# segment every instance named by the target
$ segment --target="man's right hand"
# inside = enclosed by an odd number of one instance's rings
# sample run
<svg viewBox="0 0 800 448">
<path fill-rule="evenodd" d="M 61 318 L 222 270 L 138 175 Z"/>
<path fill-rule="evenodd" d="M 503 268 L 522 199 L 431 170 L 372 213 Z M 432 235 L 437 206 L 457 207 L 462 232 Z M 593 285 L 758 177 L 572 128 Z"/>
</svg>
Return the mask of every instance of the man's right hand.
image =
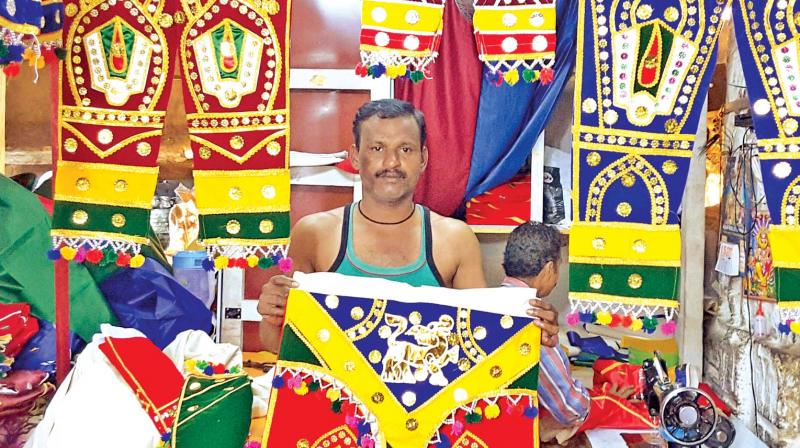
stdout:
<svg viewBox="0 0 800 448">
<path fill-rule="evenodd" d="M 274 275 L 267 283 L 263 285 L 258 304 L 257 309 L 263 320 L 270 324 L 278 326 L 282 324 L 284 318 L 287 299 L 291 288 L 296 288 L 300 285 L 292 278 L 282 275 Z"/>
</svg>

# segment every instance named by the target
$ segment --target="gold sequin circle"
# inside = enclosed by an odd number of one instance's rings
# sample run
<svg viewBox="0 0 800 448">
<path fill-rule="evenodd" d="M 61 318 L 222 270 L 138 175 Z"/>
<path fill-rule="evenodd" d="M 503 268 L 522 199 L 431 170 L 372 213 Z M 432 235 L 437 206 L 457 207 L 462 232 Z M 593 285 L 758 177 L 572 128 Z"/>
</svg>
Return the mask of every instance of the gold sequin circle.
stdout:
<svg viewBox="0 0 800 448">
<path fill-rule="evenodd" d="M 411 418 L 406 421 L 406 426 L 407 430 L 412 431 L 416 430 L 418 427 L 418 422 L 415 418 Z"/>
<path fill-rule="evenodd" d="M 643 280 L 641 276 L 641 275 L 634 273 L 635 274 L 631 274 L 628 278 L 628 284 L 630 288 L 634 289 L 638 289 L 642 286 Z"/>
<path fill-rule="evenodd" d="M 373 394 L 371 398 L 374 403 L 378 404 L 383 402 L 384 400 L 384 395 L 382 394 L 383 393 L 377 392 Z"/>
<path fill-rule="evenodd" d="M 490 368 L 490 376 L 493 378 L 497 378 L 501 376 L 502 374 L 502 369 L 499 365 L 495 365 Z"/>
<path fill-rule="evenodd" d="M 90 182 L 87 178 L 83 177 L 81 177 L 76 180 L 75 186 L 77 190 L 82 191 L 88 191 L 90 188 Z"/>
<path fill-rule="evenodd" d="M 268 219 L 263 219 L 259 224 L 259 231 L 265 234 L 268 234 L 272 232 L 274 228 L 274 225 L 272 221 Z"/>
<path fill-rule="evenodd" d="M 64 150 L 70 153 L 72 153 L 76 152 L 78 145 L 76 139 L 72 138 L 66 138 L 63 145 L 64 146 Z"/>
<path fill-rule="evenodd" d="M 368 356 L 371 363 L 376 364 L 382 361 L 382 355 L 380 351 L 376 350 L 372 350 L 369 354 Z"/>
<path fill-rule="evenodd" d="M 617 206 L 616 210 L 617 214 L 622 217 L 627 217 L 631 214 L 632 210 L 632 206 L 627 202 L 622 202 Z"/>
<path fill-rule="evenodd" d="M 211 149 L 207 147 L 204 146 L 199 148 L 198 153 L 199 153 L 199 157 L 204 160 L 208 160 L 211 157 L 212 153 Z"/>
<path fill-rule="evenodd" d="M 114 227 L 119 228 L 123 227 L 126 223 L 126 219 L 124 215 L 118 213 L 113 215 L 112 214 L 111 222 Z"/>
<path fill-rule="evenodd" d="M 89 217 L 87 212 L 83 210 L 75 210 L 72 214 L 71 218 L 73 223 L 77 225 L 84 225 L 88 221 L 88 217 Z"/>
<path fill-rule="evenodd" d="M 593 167 L 599 165 L 601 161 L 601 157 L 599 153 L 597 152 L 592 152 L 587 155 L 586 160 L 586 161 L 588 165 Z"/>
<path fill-rule="evenodd" d="M 662 169 L 664 173 L 670 175 L 674 174 L 677 170 L 677 163 L 672 160 L 666 160 L 662 165 Z"/>
<path fill-rule="evenodd" d="M 621 182 L 624 186 L 629 188 L 634 186 L 636 181 L 636 179 L 634 175 L 630 173 L 625 173 L 621 178 Z"/>
<path fill-rule="evenodd" d="M 232 148 L 238 150 L 244 147 L 244 140 L 241 136 L 237 135 L 231 138 L 229 142 Z"/>
<path fill-rule="evenodd" d="M 241 228 L 239 221 L 235 220 L 229 220 L 226 225 L 226 230 L 229 234 L 234 235 L 238 234 L 240 232 Z"/>
<path fill-rule="evenodd" d="M 596 289 L 596 290 L 601 288 L 603 284 L 603 278 L 601 274 L 595 273 L 596 274 L 592 274 L 589 278 L 589 285 L 592 289 Z"/>
<path fill-rule="evenodd" d="M 270 141 L 266 146 L 266 150 L 269 155 L 274 156 L 278 155 L 281 151 L 281 146 L 278 142 L 274 141 Z"/>
<path fill-rule="evenodd" d="M 147 156 L 151 153 L 152 149 L 151 145 L 147 142 L 141 142 L 137 144 L 136 148 L 136 152 L 141 156 Z"/>
<path fill-rule="evenodd" d="M 128 190 L 128 185 L 126 181 L 122 179 L 118 179 L 120 180 L 115 181 L 114 187 L 115 191 L 119 192 L 123 192 Z"/>
</svg>

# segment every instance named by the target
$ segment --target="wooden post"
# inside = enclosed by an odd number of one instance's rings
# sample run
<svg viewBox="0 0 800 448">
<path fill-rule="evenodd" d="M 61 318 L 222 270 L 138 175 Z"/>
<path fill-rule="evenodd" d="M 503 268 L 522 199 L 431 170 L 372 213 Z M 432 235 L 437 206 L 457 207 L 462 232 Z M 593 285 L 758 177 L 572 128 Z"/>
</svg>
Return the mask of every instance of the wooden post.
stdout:
<svg viewBox="0 0 800 448">
<path fill-rule="evenodd" d="M 706 175 L 705 164 L 706 156 L 703 150 L 706 142 L 707 123 L 705 118 L 707 114 L 707 101 L 706 99 L 697 132 L 682 205 L 681 226 L 682 258 L 680 308 L 677 338 L 682 362 L 694 365 L 702 379 L 703 357 L 703 289 L 705 233 L 705 189 Z"/>
</svg>

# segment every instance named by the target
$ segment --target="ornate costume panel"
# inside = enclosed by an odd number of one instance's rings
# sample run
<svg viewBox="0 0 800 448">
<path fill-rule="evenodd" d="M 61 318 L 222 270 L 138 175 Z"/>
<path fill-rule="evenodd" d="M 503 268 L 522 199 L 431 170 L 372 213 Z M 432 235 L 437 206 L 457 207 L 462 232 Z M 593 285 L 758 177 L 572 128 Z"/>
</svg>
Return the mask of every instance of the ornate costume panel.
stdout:
<svg viewBox="0 0 800 448">
<path fill-rule="evenodd" d="M 55 188 L 54 247 L 50 257 L 98 263 L 104 260 L 123 266 L 142 266 L 141 245 L 148 243 L 149 213 L 158 175 L 157 160 L 174 66 L 182 65 L 187 116 L 194 159 L 196 199 L 200 214 L 200 238 L 210 252 L 205 268 L 270 266 L 284 259 L 289 232 L 288 113 L 288 89 L 287 74 L 289 1 L 270 0 L 254 3 L 244 0 L 210 0 L 206 2 L 133 0 L 98 0 L 66 3 L 65 42 L 70 42 L 62 72 L 61 100 L 59 110 L 59 157 Z"/>
<path fill-rule="evenodd" d="M 326 273 L 299 276 L 298 280 L 305 291 L 291 290 L 268 418 L 268 432 L 265 436 L 266 446 L 327 446 L 324 441 L 336 436 L 344 446 L 407 447 L 456 446 L 466 440 L 468 446 L 501 447 L 513 438 L 520 447 L 538 447 L 537 402 L 539 331 L 522 312 L 512 315 L 444 305 L 438 298 L 457 303 L 466 296 L 439 288 L 415 288 L 385 280 L 361 279 Z M 483 291 L 483 300 L 494 295 L 513 302 L 523 296 L 509 297 L 509 289 Z M 295 424 L 300 414 L 315 416 L 301 425 Z M 361 290 L 373 293 L 353 295 L 353 288 L 363 284 Z M 334 294 L 337 289 L 347 294 Z"/>
<path fill-rule="evenodd" d="M 473 26 L 475 30 L 475 38 L 480 59 L 489 67 L 491 75 L 496 77 L 497 82 L 513 85 L 522 80 L 527 83 L 539 81 L 546 85 L 553 80 L 553 72 L 551 68 L 555 60 L 556 38 L 556 12 L 554 0 L 525 0 L 511 3 L 500 0 L 474 0 Z"/>
<path fill-rule="evenodd" d="M 407 77 L 415 83 L 423 79 L 426 66 L 436 58 L 441 40 L 444 17 L 445 0 L 364 0 L 362 6 L 362 23 L 360 41 L 361 62 L 356 68 L 356 73 L 363 77 L 369 76 L 377 78 L 385 75 L 390 78 Z"/>
<path fill-rule="evenodd" d="M 141 245 L 147 243 L 151 201 L 158 175 L 157 158 L 175 60 L 177 26 L 172 25 L 175 4 L 143 2 L 136 0 L 97 0 L 89 2 L 66 2 L 65 9 L 67 18 L 64 31 L 64 42 L 69 42 L 66 61 L 61 68 L 61 95 L 59 109 L 59 155 L 54 197 L 56 201 L 53 220 L 54 247 L 63 258 L 94 261 L 113 256 L 121 266 L 141 266 L 145 258 L 139 254 Z"/>
<path fill-rule="evenodd" d="M 766 0 L 734 0 L 734 21 L 737 42 L 740 52 L 757 140 L 767 203 L 773 222 L 770 226 L 769 237 L 776 274 L 776 293 L 782 317 L 780 329 L 783 333 L 800 333 L 800 220 L 800 135 L 797 130 L 800 117 L 800 36 L 795 0 L 770 1 Z"/>
<path fill-rule="evenodd" d="M 191 143 L 195 162 L 194 176 L 197 206 L 200 213 L 200 236 L 217 268 L 239 265 L 254 267 L 260 262 L 284 256 L 289 234 L 289 183 L 288 157 L 289 151 L 288 74 L 289 2 L 236 0 L 211 0 L 204 2 L 183 0 L 187 23 L 179 39 L 184 80 L 184 97 Z"/>
<path fill-rule="evenodd" d="M 676 328 L 672 319 L 677 303 L 680 268 L 680 237 L 677 212 L 680 207 L 695 136 L 716 58 L 720 16 L 728 0 L 582 0 L 579 18 L 577 76 L 575 97 L 574 160 L 575 222 L 570 233 L 570 296 L 573 312 L 567 317 L 570 324 L 587 322 L 655 331 L 657 325 L 656 314 L 664 314 L 667 320 L 662 329 L 669 334 Z"/>
</svg>

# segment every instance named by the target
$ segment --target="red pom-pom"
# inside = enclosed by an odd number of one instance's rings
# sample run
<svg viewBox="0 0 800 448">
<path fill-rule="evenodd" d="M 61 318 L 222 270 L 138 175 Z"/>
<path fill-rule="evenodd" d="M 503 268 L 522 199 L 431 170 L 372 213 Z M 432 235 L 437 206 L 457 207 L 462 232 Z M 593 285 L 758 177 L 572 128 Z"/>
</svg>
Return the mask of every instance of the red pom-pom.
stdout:
<svg viewBox="0 0 800 448">
<path fill-rule="evenodd" d="M 228 261 L 228 268 L 232 268 L 236 267 L 237 259 L 235 258 L 229 258 Z"/>
<path fill-rule="evenodd" d="M 214 374 L 224 374 L 225 372 L 225 366 L 222 364 L 214 364 L 213 367 Z"/>
<path fill-rule="evenodd" d="M 4 74 L 8 77 L 14 77 L 18 75 L 20 71 L 20 64 L 15 62 L 14 62 L 7 64 L 3 69 Z"/>
<path fill-rule="evenodd" d="M 620 315 L 616 314 L 612 314 L 612 319 L 609 325 L 609 326 L 613 328 L 617 327 L 622 323 L 622 319 Z"/>
<path fill-rule="evenodd" d="M 131 256 L 128 254 L 123 252 L 119 252 L 117 255 L 116 265 L 121 267 L 125 267 L 129 265 L 130 263 Z"/>
<path fill-rule="evenodd" d="M 546 85 L 550 83 L 554 80 L 554 71 L 550 68 L 545 68 L 540 71 L 540 74 L 539 81 L 542 85 Z"/>
<path fill-rule="evenodd" d="M 628 328 L 630 327 L 632 323 L 632 319 L 631 317 L 626 315 L 622 319 L 622 326 Z"/>
<path fill-rule="evenodd" d="M 87 252 L 86 257 L 86 261 L 93 264 L 98 264 L 102 260 L 104 256 L 102 251 L 98 249 L 92 249 Z"/>
</svg>

